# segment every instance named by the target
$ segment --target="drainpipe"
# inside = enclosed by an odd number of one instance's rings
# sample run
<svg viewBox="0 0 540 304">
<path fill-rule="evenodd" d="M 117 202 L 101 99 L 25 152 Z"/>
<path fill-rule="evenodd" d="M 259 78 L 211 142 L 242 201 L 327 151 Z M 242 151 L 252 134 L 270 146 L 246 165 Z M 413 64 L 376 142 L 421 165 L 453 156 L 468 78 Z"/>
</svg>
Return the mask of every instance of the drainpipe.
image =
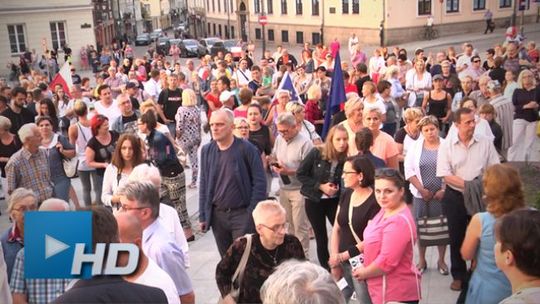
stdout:
<svg viewBox="0 0 540 304">
<path fill-rule="evenodd" d="M 324 0 L 321 0 L 322 7 L 321 16 L 321 26 L 320 30 L 321 34 L 320 37 L 321 41 L 320 41 L 324 46 L 324 35 L 325 17 L 325 11 Z"/>
<path fill-rule="evenodd" d="M 385 33 L 386 29 L 386 0 L 382 0 L 382 14 L 383 12 L 382 20 L 380 26 L 380 43 L 381 47 L 384 47 L 386 43 L 386 37 Z"/>
</svg>

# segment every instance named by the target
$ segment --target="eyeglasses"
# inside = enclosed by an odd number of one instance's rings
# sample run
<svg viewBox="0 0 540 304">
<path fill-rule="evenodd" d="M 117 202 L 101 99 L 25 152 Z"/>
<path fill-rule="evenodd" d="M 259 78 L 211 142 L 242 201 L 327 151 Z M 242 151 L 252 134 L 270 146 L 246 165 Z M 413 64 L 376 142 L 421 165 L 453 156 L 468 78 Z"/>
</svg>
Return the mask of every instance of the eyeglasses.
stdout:
<svg viewBox="0 0 540 304">
<path fill-rule="evenodd" d="M 129 207 L 126 205 L 121 205 L 120 207 L 122 211 L 126 212 L 130 210 L 141 210 L 147 208 L 151 208 L 149 207 Z"/>
<path fill-rule="evenodd" d="M 247 126 L 237 126 L 239 127 L 235 127 L 235 129 L 244 130 L 246 130 L 250 128 Z"/>
<path fill-rule="evenodd" d="M 283 230 L 286 231 L 288 231 L 289 225 L 289 223 L 284 223 L 286 224 L 277 225 L 270 227 L 264 224 L 259 224 L 262 226 L 274 232 L 274 233 L 278 233 Z"/>
<path fill-rule="evenodd" d="M 37 208 L 35 204 L 31 204 L 33 205 L 22 205 L 16 208 L 14 208 L 12 209 L 20 212 L 31 211 L 33 211 L 37 209 Z"/>
<path fill-rule="evenodd" d="M 349 174 L 359 174 L 357 172 L 353 171 L 343 171 L 343 174 L 346 174 L 344 175 Z"/>
</svg>

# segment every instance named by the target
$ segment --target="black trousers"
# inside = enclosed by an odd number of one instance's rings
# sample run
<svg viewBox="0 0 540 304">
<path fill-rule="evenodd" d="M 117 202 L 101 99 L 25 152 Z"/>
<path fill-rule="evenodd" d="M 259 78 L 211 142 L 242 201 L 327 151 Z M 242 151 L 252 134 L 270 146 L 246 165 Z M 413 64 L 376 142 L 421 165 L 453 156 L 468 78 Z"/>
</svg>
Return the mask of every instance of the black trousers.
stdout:
<svg viewBox="0 0 540 304">
<path fill-rule="evenodd" d="M 306 214 L 312 226 L 315 236 L 317 251 L 317 255 L 320 265 L 330 271 L 328 264 L 329 257 L 328 242 L 328 236 L 326 226 L 326 219 L 328 219 L 333 226 L 339 201 L 339 197 L 335 198 L 322 199 L 318 202 L 313 201 L 306 198 L 305 201 L 305 206 Z"/>
<path fill-rule="evenodd" d="M 461 255 L 460 251 L 465 235 L 467 227 L 471 217 L 467 213 L 464 203 L 463 193 L 446 186 L 446 190 L 441 202 L 442 203 L 443 211 L 447 217 L 449 231 L 450 241 L 451 273 L 454 280 L 460 280 L 464 281 L 466 278 L 467 268 L 466 264 Z"/>
<path fill-rule="evenodd" d="M 494 30 L 494 25 L 492 19 L 488 19 L 487 21 L 486 19 L 486 28 L 484 34 L 486 34 L 489 30 L 492 33 Z"/>
<path fill-rule="evenodd" d="M 252 223 L 252 218 L 246 208 L 224 210 L 218 209 L 214 207 L 211 223 L 213 234 L 221 257 L 223 257 L 235 239 L 251 232 L 248 223 Z"/>
</svg>

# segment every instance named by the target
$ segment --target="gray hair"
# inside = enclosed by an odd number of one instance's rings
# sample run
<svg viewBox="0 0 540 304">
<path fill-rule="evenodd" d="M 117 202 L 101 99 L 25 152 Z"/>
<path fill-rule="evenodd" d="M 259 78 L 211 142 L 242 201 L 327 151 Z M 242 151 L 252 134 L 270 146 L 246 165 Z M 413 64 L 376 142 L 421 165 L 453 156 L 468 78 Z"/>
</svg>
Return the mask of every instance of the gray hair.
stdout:
<svg viewBox="0 0 540 304">
<path fill-rule="evenodd" d="M 39 208 L 39 211 L 70 211 L 71 209 L 69 204 L 65 201 L 61 199 L 55 198 L 51 198 L 42 202 Z"/>
<path fill-rule="evenodd" d="M 22 200 L 28 197 L 32 197 L 34 200 L 34 204 L 37 204 L 37 197 L 33 191 L 29 189 L 25 188 L 17 188 L 10 194 L 9 199 L 7 211 L 8 213 L 12 211 L 15 205 L 21 201 Z"/>
<path fill-rule="evenodd" d="M 10 120 L 6 117 L 4 116 L 0 116 L 0 129 L 6 130 L 6 131 L 11 129 L 12 124 Z"/>
<path fill-rule="evenodd" d="M 25 143 L 29 137 L 35 136 L 34 135 L 34 129 L 38 127 L 37 126 L 35 123 L 27 123 L 20 128 L 18 132 L 19 138 L 23 144 L 24 143 Z"/>
<path fill-rule="evenodd" d="M 227 108 L 222 108 L 212 112 L 212 115 L 221 114 L 222 112 L 225 116 L 227 121 L 232 125 L 234 124 L 234 112 Z"/>
<path fill-rule="evenodd" d="M 128 178 L 128 181 L 134 181 L 132 182 L 143 181 L 148 181 L 153 183 L 155 187 L 159 189 L 161 186 L 161 176 L 158 168 L 154 166 L 150 165 L 146 163 L 143 163 L 138 165 L 133 169 Z"/>
<path fill-rule="evenodd" d="M 319 266 L 307 261 L 290 260 L 284 262 L 276 268 L 275 272 L 269 276 L 262 286 L 260 293 L 263 304 L 307 304 L 346 303 L 341 292 L 328 271 Z"/>
<path fill-rule="evenodd" d="M 285 215 L 286 211 L 277 200 L 265 200 L 258 203 L 252 213 L 252 216 L 254 220 L 255 225 L 259 225 L 267 218 L 271 215 L 277 214 L 281 214 Z"/>
<path fill-rule="evenodd" d="M 136 201 L 138 207 L 147 207 L 151 209 L 152 213 L 152 218 L 155 219 L 159 216 L 159 206 L 160 202 L 159 195 L 159 191 L 154 184 L 148 181 L 129 181 L 118 190 L 118 195 L 125 196 L 128 200 Z"/>
<path fill-rule="evenodd" d="M 364 116 L 368 116 L 367 115 L 374 112 L 378 114 L 379 117 L 382 117 L 382 112 L 379 107 L 367 107 L 369 108 L 364 108 L 363 112 Z"/>
<path fill-rule="evenodd" d="M 292 126 L 296 126 L 296 120 L 293 114 L 289 112 L 284 112 L 286 113 L 281 113 L 277 118 L 276 124 L 279 125 L 285 125 Z"/>
</svg>

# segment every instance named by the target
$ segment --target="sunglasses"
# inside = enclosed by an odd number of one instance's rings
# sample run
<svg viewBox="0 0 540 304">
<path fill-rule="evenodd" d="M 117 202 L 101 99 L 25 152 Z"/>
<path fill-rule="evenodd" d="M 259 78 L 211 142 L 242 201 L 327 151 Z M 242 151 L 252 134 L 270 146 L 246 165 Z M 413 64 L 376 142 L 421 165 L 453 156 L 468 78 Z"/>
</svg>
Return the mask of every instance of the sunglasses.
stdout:
<svg viewBox="0 0 540 304">
<path fill-rule="evenodd" d="M 380 168 L 382 169 L 377 169 L 375 172 L 375 179 L 382 178 L 395 178 L 395 177 L 399 178 L 403 180 L 403 177 L 400 172 L 394 169 L 390 168 Z"/>
</svg>

